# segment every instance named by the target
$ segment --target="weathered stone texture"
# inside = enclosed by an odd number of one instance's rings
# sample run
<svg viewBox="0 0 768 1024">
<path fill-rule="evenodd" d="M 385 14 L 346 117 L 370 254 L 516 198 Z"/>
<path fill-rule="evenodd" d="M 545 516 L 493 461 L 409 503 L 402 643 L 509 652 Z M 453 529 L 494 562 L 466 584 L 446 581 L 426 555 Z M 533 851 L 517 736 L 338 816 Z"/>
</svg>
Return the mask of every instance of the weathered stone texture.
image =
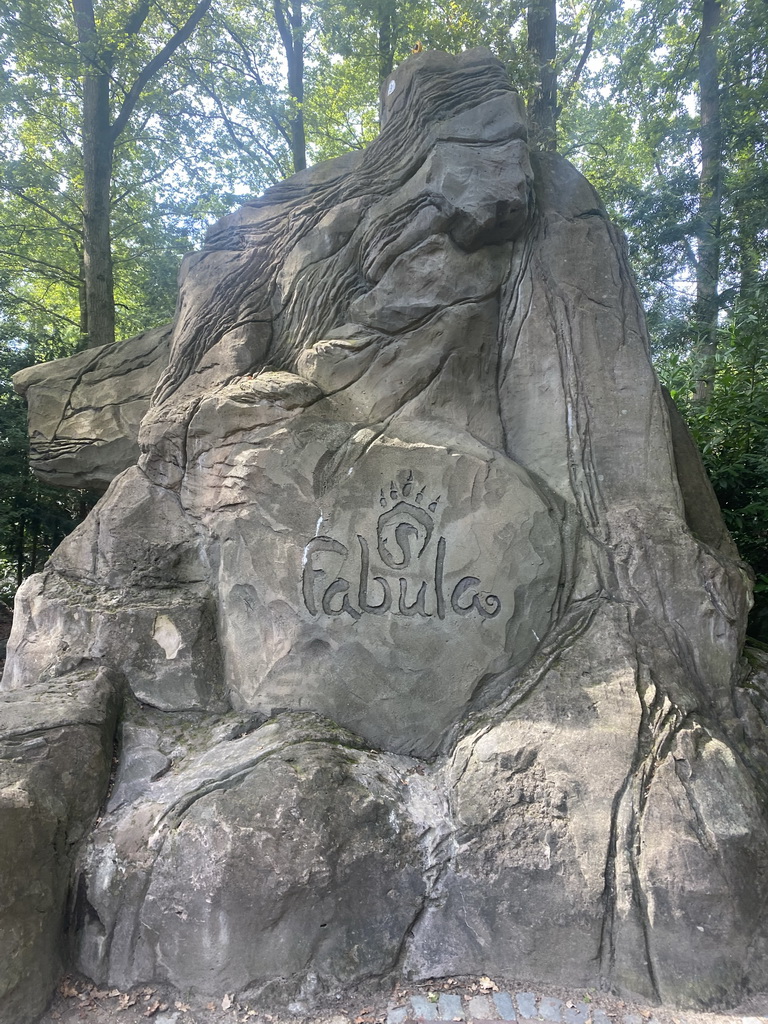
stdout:
<svg viewBox="0 0 768 1024">
<path fill-rule="evenodd" d="M 91 664 L 48 678 L 35 679 L 23 689 L 0 693 L 0 965 L 0 1020 L 19 1023 L 33 1019 L 44 1010 L 63 965 L 63 933 L 74 851 L 84 840 L 103 801 L 109 779 L 121 683 L 117 677 Z"/>
<path fill-rule="evenodd" d="M 741 661 L 750 587 L 689 437 L 651 369 L 644 322 L 622 241 L 587 181 L 557 155 L 529 154 L 522 103 L 489 53 L 474 51 L 454 57 L 432 52 L 409 59 L 384 86 L 382 135 L 366 150 L 297 174 L 213 227 L 203 250 L 185 260 L 169 358 L 140 429 L 141 458 L 116 479 L 89 517 L 20 591 L 4 686 L 13 697 L 86 664 L 124 677 L 127 690 L 113 787 L 96 828 L 78 825 L 71 922 L 75 965 L 104 985 L 169 982 L 181 989 L 303 997 L 403 969 L 418 977 L 492 972 L 563 984 L 600 985 L 652 999 L 702 1006 L 735 1001 L 765 976 L 767 963 L 766 666 Z M 61 909 L 46 920 L 46 947 L 25 944 L 19 970 L 51 974 Z M 48 863 L 47 816 L 39 831 L 8 854 Z M 97 770 L 86 809 L 92 814 L 105 789 Z M 60 901 L 69 861 L 48 890 Z"/>
<path fill-rule="evenodd" d="M 15 388 L 27 401 L 30 444 L 30 465 L 44 482 L 62 486 L 103 490 L 118 473 L 135 464 L 139 453 L 137 442 L 140 422 L 147 410 L 157 380 L 167 364 L 171 329 L 170 325 L 145 332 L 122 343 L 88 350 L 71 357 L 33 366 L 18 372 L 13 379 Z"/>
<path fill-rule="evenodd" d="M 213 994 L 247 987 L 259 991 L 279 983 L 283 991 L 309 995 L 319 983 L 347 984 L 392 970 L 397 960 L 403 935 L 423 905 L 426 885 L 419 841 L 429 822 L 418 824 L 405 812 L 409 791 L 403 783 L 415 765 L 406 759 L 359 749 L 357 739 L 312 716 L 285 716 L 258 727 L 186 719 L 179 724 L 172 759 L 154 764 L 141 793 L 136 780 L 116 786 L 105 817 L 84 850 L 81 896 L 87 922 L 81 940 L 81 965 L 104 984 L 130 985 L 136 977 L 163 978 L 179 987 Z M 124 756 L 133 761 L 158 745 L 164 725 L 156 717 L 127 737 Z M 102 857 L 106 847 L 113 851 L 108 865 Z"/>
</svg>

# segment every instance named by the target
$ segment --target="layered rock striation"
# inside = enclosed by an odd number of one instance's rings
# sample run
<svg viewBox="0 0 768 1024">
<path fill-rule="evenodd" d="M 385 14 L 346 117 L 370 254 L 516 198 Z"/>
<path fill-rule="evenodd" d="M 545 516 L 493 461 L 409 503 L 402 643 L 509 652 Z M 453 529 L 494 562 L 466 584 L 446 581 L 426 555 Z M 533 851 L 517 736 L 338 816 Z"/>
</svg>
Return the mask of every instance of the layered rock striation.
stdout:
<svg viewBox="0 0 768 1024">
<path fill-rule="evenodd" d="M 171 328 L 167 326 L 147 331 L 118 345 L 110 345 L 84 351 L 74 356 L 28 367 L 13 376 L 15 389 L 26 399 L 31 466 L 39 479 L 54 485 L 103 491 L 117 474 L 134 465 L 139 457 L 138 436 L 141 421 L 148 409 L 153 390 L 168 361 L 168 350 Z"/>
<path fill-rule="evenodd" d="M 707 1007 L 736 1001 L 765 977 L 768 844 L 763 726 L 768 709 L 764 671 L 741 660 L 750 587 L 689 436 L 651 369 L 643 317 L 621 239 L 587 181 L 559 156 L 530 152 L 522 101 L 487 51 L 421 53 L 404 62 L 382 89 L 382 135 L 367 149 L 297 174 L 213 227 L 203 249 L 185 260 L 169 357 L 140 428 L 138 462 L 116 477 L 90 517 L 19 592 L 2 699 L 25 710 L 2 749 L 9 775 L 0 811 L 25 823 L 2 847 L 11 888 L 30 864 L 47 911 L 7 900 L 2 908 L 19 936 L 11 967 L 0 966 L 0 991 L 32 1018 L 47 998 L 32 977 L 52 978 L 65 947 L 77 968 L 104 985 L 167 982 L 184 991 L 310 998 L 335 987 L 405 972 L 414 977 L 485 973 L 612 989 L 670 1003 Z M 89 771 L 56 770 L 34 799 L 38 758 L 53 766 L 63 729 L 86 758 L 85 715 L 93 749 Z M 75 703 L 69 720 L 27 699 L 51 689 Z M 71 837 L 51 873 L 52 834 Z M 99 758 L 115 736 L 115 766 L 110 779 Z"/>
</svg>

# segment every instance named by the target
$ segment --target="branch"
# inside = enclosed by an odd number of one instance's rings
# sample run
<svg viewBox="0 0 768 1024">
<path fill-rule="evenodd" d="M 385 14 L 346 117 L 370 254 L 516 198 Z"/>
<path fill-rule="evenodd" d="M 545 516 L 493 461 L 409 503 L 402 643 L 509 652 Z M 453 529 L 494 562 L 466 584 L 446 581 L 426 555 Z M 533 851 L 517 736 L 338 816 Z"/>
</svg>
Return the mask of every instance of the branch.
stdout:
<svg viewBox="0 0 768 1024">
<path fill-rule="evenodd" d="M 53 271 L 55 278 L 63 283 L 74 284 L 79 284 L 79 277 L 66 270 L 61 267 L 43 260 L 33 258 L 27 253 L 22 253 L 12 250 L 0 249 L 0 255 L 15 260 L 22 260 L 25 264 L 30 264 L 44 268 L 49 271 Z"/>
<path fill-rule="evenodd" d="M 219 111 L 223 122 L 228 132 L 238 148 L 241 148 L 250 153 L 251 151 L 242 143 L 235 130 L 235 124 L 226 112 L 223 103 L 219 98 L 212 90 L 208 95 L 216 105 Z M 290 145 L 290 134 L 276 114 L 269 108 L 268 115 L 274 126 L 277 131 L 287 144 Z M 273 106 L 268 100 L 268 107 Z"/>
<path fill-rule="evenodd" d="M 293 55 L 294 45 L 294 41 L 292 33 L 287 23 L 282 5 L 280 0 L 274 0 L 273 8 L 278 29 L 289 63 Z"/>
<path fill-rule="evenodd" d="M 236 148 L 260 163 L 263 169 L 267 172 L 274 184 L 281 179 L 275 178 L 273 173 L 264 166 L 264 157 L 257 154 L 242 138 L 235 129 L 242 127 L 233 122 L 226 113 L 216 96 L 211 96 L 220 111 L 221 118 L 226 129 Z M 274 154 L 257 136 L 251 133 L 252 143 L 274 164 L 279 164 Z M 286 143 L 290 146 L 290 136 L 278 122 L 273 119 L 277 130 Z"/>
<path fill-rule="evenodd" d="M 70 136 L 68 127 L 64 123 L 63 116 L 56 116 L 48 113 L 44 110 L 35 109 L 34 112 L 42 117 L 51 125 L 58 129 L 60 136 L 71 150 L 75 150 L 78 144 L 78 142 Z"/>
<path fill-rule="evenodd" d="M 113 143 L 124 129 L 145 87 L 157 73 L 192 34 L 211 6 L 212 0 L 200 0 L 187 21 L 171 38 L 165 45 L 147 64 L 139 73 L 123 102 L 119 113 L 111 127 L 110 133 Z M 83 0 L 73 0 L 77 4 Z"/>
<path fill-rule="evenodd" d="M 21 296 L 9 290 L 8 294 L 14 304 L 21 306 L 28 306 L 35 310 L 42 311 L 48 317 L 58 320 L 75 327 L 79 327 L 79 323 L 64 315 L 59 313 L 40 302 L 36 301 L 25 296 Z"/>
<path fill-rule="evenodd" d="M 21 14 L 11 16 L 10 23 L 25 29 L 30 30 L 39 37 L 50 40 L 69 49 L 71 45 L 71 41 L 62 33 L 56 30 L 54 26 L 42 19 L 37 19 L 33 21 L 26 21 Z M 9 30 L 9 36 L 14 34 Z"/>
<path fill-rule="evenodd" d="M 240 141 L 234 129 L 234 123 L 229 117 L 225 110 L 223 103 L 214 89 L 210 88 L 193 66 L 188 71 L 204 92 L 214 103 L 218 109 L 222 120 L 228 132 L 238 148 L 243 149 L 247 152 L 251 152 Z M 267 115 L 277 131 L 290 147 L 290 136 L 289 132 L 280 119 L 265 89 L 265 97 L 267 109 Z M 260 87 L 264 88 L 263 83 L 256 69 L 249 68 Z"/>
<path fill-rule="evenodd" d="M 115 196 L 112 203 L 116 207 L 120 205 L 124 199 L 138 192 L 138 190 L 144 186 L 161 179 L 173 166 L 179 162 L 181 158 L 178 157 L 172 160 L 156 173 L 141 179 Z"/>
<path fill-rule="evenodd" d="M 681 238 L 687 255 L 692 267 L 696 269 L 698 265 L 698 259 L 696 254 L 687 235 L 683 235 Z"/>
<path fill-rule="evenodd" d="M 125 25 L 125 32 L 129 35 L 134 35 L 138 33 L 149 14 L 150 6 L 150 0 L 138 0 L 136 7 L 131 13 L 128 18 Z"/>
<path fill-rule="evenodd" d="M 259 86 L 263 87 L 264 84 L 258 69 L 254 64 L 253 51 L 229 23 L 224 20 L 224 24 L 228 33 L 240 49 L 242 56 L 249 71 Z"/>
<path fill-rule="evenodd" d="M 592 17 L 589 24 L 584 46 L 578 63 L 562 92 L 563 102 L 563 106 L 567 103 L 573 90 L 578 82 L 579 78 L 590 55 L 593 47 L 595 29 Z"/>
<path fill-rule="evenodd" d="M 69 233 L 79 233 L 79 228 L 75 228 L 60 216 L 36 200 L 28 196 L 23 189 L 17 189 L 5 183 L 0 183 L 0 188 L 6 191 L 42 212 L 58 223 Z"/>
</svg>

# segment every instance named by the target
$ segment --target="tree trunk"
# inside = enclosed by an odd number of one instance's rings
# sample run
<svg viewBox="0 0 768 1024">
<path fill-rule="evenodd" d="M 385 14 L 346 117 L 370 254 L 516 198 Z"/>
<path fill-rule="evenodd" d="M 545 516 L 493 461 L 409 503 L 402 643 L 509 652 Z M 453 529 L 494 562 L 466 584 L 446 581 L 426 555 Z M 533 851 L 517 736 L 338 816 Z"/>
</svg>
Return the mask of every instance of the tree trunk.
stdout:
<svg viewBox="0 0 768 1024">
<path fill-rule="evenodd" d="M 82 136 L 83 158 L 83 276 L 85 295 L 85 315 L 81 312 L 81 329 L 86 326 L 88 347 L 112 343 L 115 339 L 115 319 L 113 266 L 110 231 L 111 225 L 111 188 L 115 143 L 125 128 L 147 85 L 191 35 L 210 8 L 212 0 L 200 0 L 189 17 L 158 52 L 145 65 L 125 92 L 116 118 L 112 122 L 110 89 L 117 50 L 115 41 L 100 40 L 92 0 L 71 0 L 83 80 L 83 113 Z M 121 27 L 126 39 L 139 32 L 149 13 L 150 0 L 139 0 Z"/>
<path fill-rule="evenodd" d="M 20 587 L 24 579 L 24 558 L 25 536 L 25 519 L 23 515 L 19 519 L 17 526 L 16 549 L 16 587 Z"/>
<path fill-rule="evenodd" d="M 397 40 L 396 23 L 396 9 L 394 0 L 380 0 L 377 11 L 378 15 L 378 79 L 380 87 L 392 73 L 394 62 L 394 53 Z"/>
<path fill-rule="evenodd" d="M 87 292 L 85 274 L 85 265 L 84 256 L 81 248 L 79 256 L 78 283 L 79 328 L 80 330 L 80 348 L 86 347 L 88 342 Z"/>
<path fill-rule="evenodd" d="M 292 0 L 291 29 L 294 42 L 292 63 L 289 67 L 289 92 L 297 107 L 291 124 L 292 153 L 295 172 L 306 168 L 306 145 L 304 111 L 304 32 L 301 0 Z"/>
<path fill-rule="evenodd" d="M 763 218 L 759 215 L 755 217 L 755 194 L 751 191 L 747 196 L 745 185 L 747 181 L 751 182 L 756 181 L 758 162 L 754 140 L 749 140 L 746 144 L 746 151 L 740 162 L 741 182 L 733 198 L 734 218 L 736 223 L 739 267 L 739 297 L 743 302 L 754 298 L 760 279 L 760 249 L 756 234 L 763 228 Z"/>
<path fill-rule="evenodd" d="M 720 0 L 703 0 L 702 25 L 699 46 L 699 76 L 701 165 L 699 187 L 698 245 L 696 278 L 697 296 L 694 309 L 695 347 L 699 370 L 695 397 L 698 404 L 706 408 L 713 394 L 718 338 L 718 292 L 720 265 L 720 233 L 723 171 L 722 162 L 722 139 L 720 117 L 720 92 L 717 41 L 721 12 Z"/>
<path fill-rule="evenodd" d="M 289 122 L 291 152 L 294 172 L 306 169 L 306 143 L 303 104 L 304 100 L 304 37 L 303 16 L 301 0 L 291 0 L 291 5 L 289 9 L 283 7 L 282 0 L 274 0 L 274 13 L 286 56 L 287 68 L 288 91 L 292 107 Z"/>
<path fill-rule="evenodd" d="M 110 119 L 110 94 L 109 57 L 100 52 L 95 16 L 92 0 L 72 0 L 72 4 L 83 76 L 83 113 L 82 136 L 83 158 L 83 260 L 88 348 L 115 342 L 114 290 L 110 233 L 111 211 L 111 184 L 114 141 Z"/>
<path fill-rule="evenodd" d="M 30 574 L 34 574 L 37 570 L 38 545 L 39 535 L 39 522 L 36 515 L 32 522 L 32 538 L 30 556 Z"/>
<path fill-rule="evenodd" d="M 738 201 L 734 203 L 737 226 L 738 254 L 739 264 L 739 298 L 743 301 L 747 301 L 754 297 L 759 285 L 760 277 L 760 259 L 758 246 L 755 239 L 754 227 L 750 222 L 749 211 L 744 209 L 744 204 Z"/>
<path fill-rule="evenodd" d="M 83 218 L 84 224 L 83 249 L 88 339 L 88 348 L 113 343 L 115 339 L 115 316 L 112 256 L 110 230 L 111 216 L 111 190 L 113 146 L 109 106 L 109 78 L 105 75 L 87 75 L 84 82 L 83 121 Z"/>
<path fill-rule="evenodd" d="M 528 51 L 534 56 L 538 74 L 538 79 L 528 106 L 529 121 L 533 140 L 540 150 L 556 151 L 556 122 L 558 117 L 556 55 L 556 34 L 557 20 L 555 0 L 530 0 L 527 10 Z"/>
</svg>

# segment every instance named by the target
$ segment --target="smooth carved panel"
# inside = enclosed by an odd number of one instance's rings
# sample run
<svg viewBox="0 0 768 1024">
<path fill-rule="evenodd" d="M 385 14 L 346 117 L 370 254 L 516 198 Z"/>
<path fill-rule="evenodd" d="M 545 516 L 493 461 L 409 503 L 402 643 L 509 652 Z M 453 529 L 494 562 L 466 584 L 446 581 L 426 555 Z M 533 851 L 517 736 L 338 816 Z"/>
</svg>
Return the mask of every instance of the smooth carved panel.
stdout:
<svg viewBox="0 0 768 1024">
<path fill-rule="evenodd" d="M 528 660 L 550 625 L 562 561 L 557 519 L 526 473 L 510 460 L 468 438 L 466 451 L 391 438 L 381 438 L 365 450 L 352 445 L 334 475 L 334 482 L 318 502 L 301 505 L 299 496 L 289 497 L 296 540 L 290 542 L 262 518 L 233 521 L 231 535 L 223 537 L 224 575 L 234 583 L 223 597 L 222 628 L 228 684 L 241 706 L 267 712 L 299 700 L 302 707 L 328 715 L 376 744 L 426 757 L 434 752 L 474 697 L 481 679 L 492 685 L 496 674 Z M 275 569 L 254 586 L 252 552 Z"/>
</svg>

